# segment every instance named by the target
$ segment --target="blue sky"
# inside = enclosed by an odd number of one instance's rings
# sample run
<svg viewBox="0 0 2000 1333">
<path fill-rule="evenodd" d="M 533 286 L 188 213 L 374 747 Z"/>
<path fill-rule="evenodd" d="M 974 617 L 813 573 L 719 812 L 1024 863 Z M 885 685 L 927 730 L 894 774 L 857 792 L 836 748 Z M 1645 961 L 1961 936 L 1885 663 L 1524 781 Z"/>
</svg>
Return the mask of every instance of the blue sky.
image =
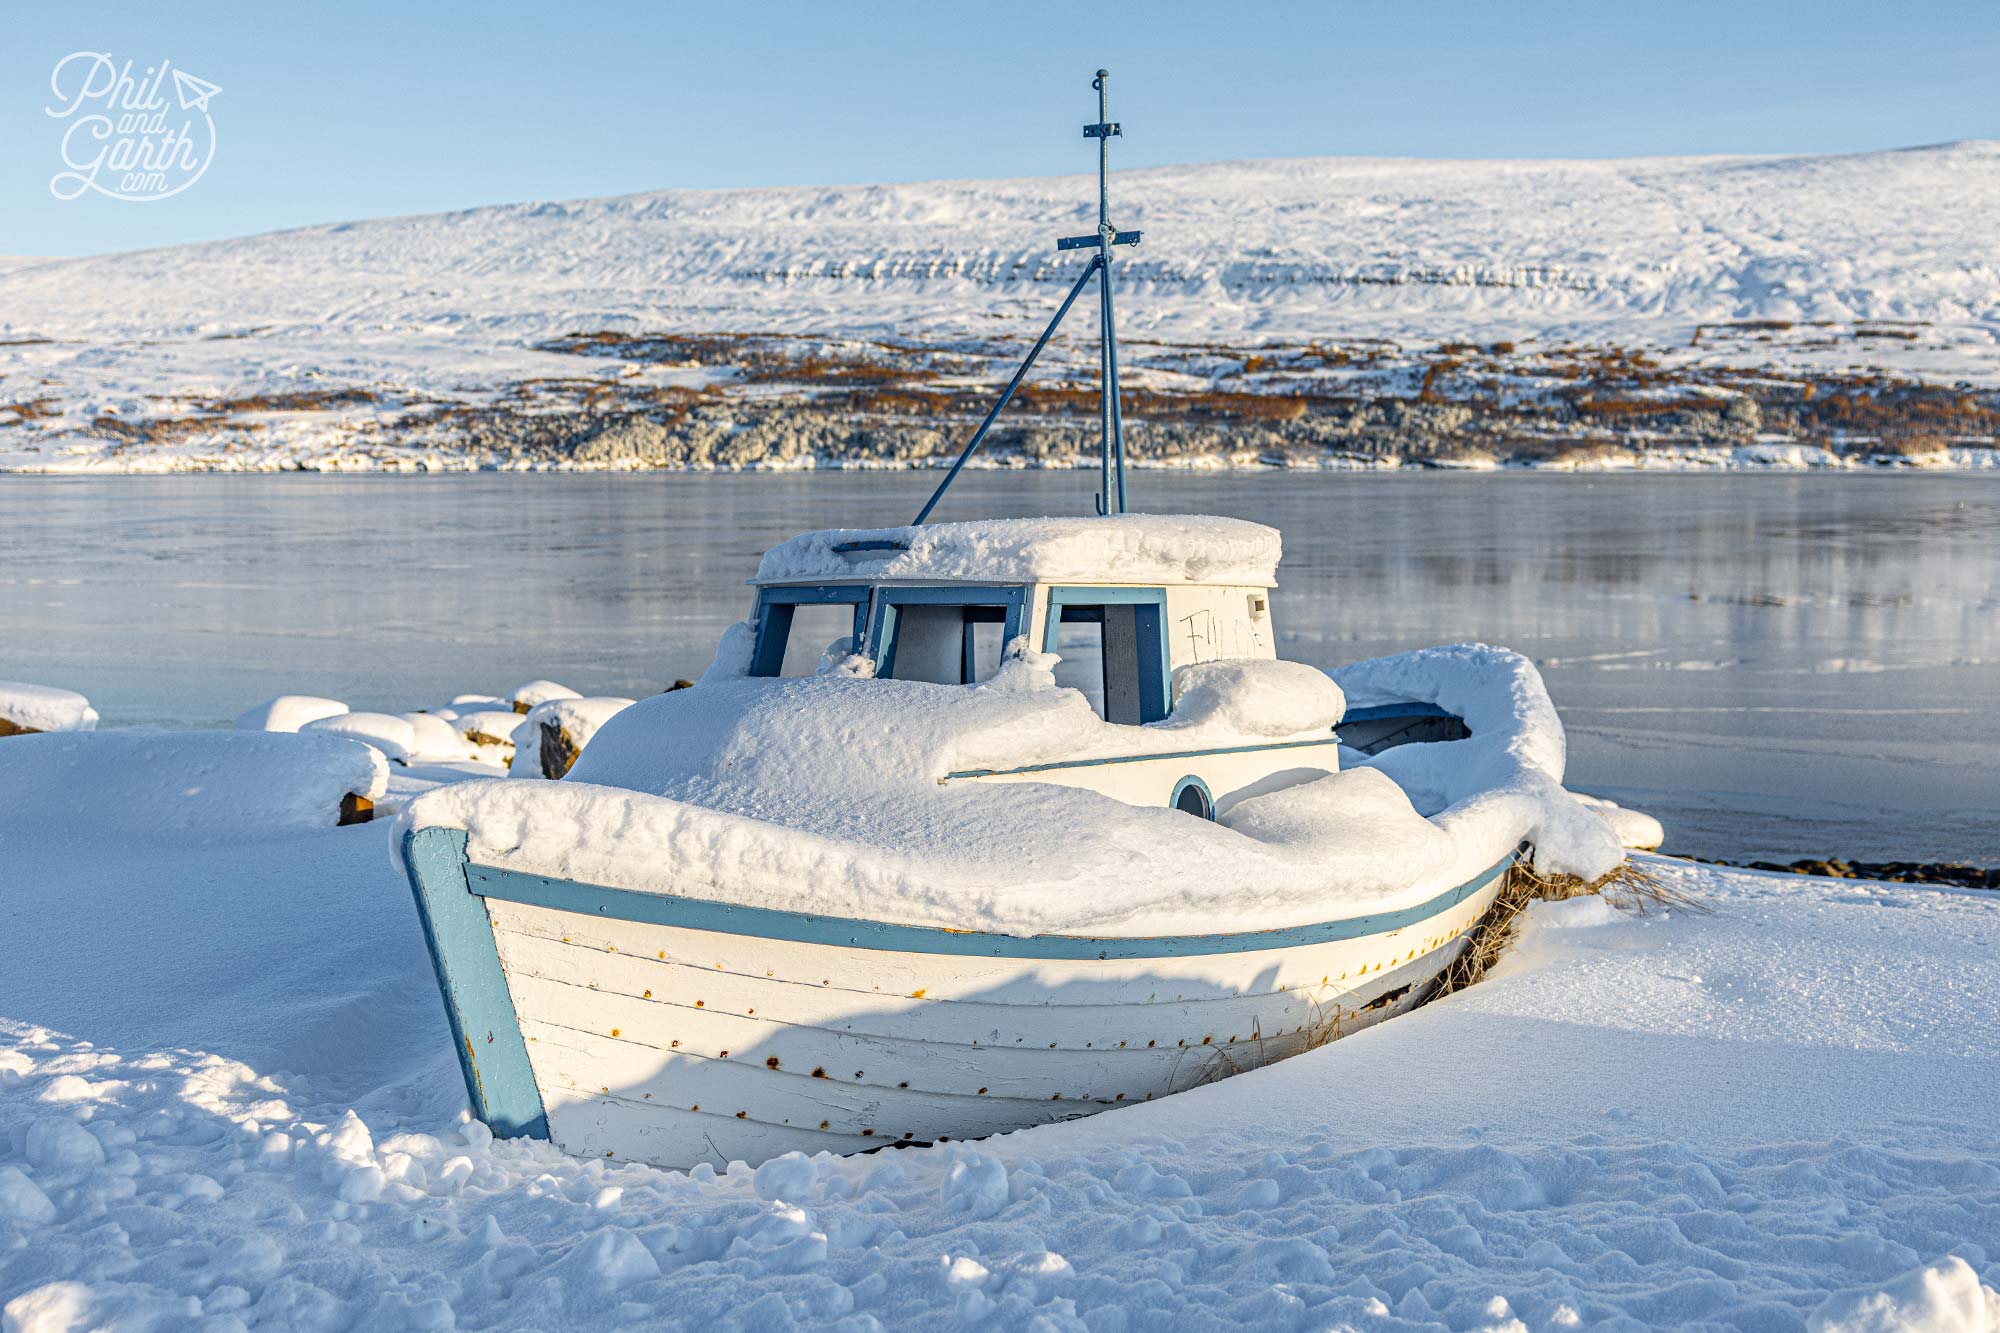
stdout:
<svg viewBox="0 0 2000 1333">
<path fill-rule="evenodd" d="M 1300 155 L 1537 156 L 1848 151 L 2000 135 L 2000 3 L 1932 0 L 1921 6 L 1795 2 L 1352 4 L 698 4 L 278 5 L 51 4 L 4 0 L 0 49 L 0 254 L 77 254 L 169 244 L 314 223 L 532 199 L 561 199 L 663 188 L 904 180 L 1082 171 L 1091 163 L 1077 130 L 1090 110 L 1089 74 L 1100 63 L 1113 69 L 1113 116 L 1129 125 L 1117 159 L 1125 165 Z M 51 196 L 62 126 L 46 114 L 53 65 L 75 50 L 173 64 L 216 84 L 212 165 L 187 191 L 147 203 Z"/>
</svg>

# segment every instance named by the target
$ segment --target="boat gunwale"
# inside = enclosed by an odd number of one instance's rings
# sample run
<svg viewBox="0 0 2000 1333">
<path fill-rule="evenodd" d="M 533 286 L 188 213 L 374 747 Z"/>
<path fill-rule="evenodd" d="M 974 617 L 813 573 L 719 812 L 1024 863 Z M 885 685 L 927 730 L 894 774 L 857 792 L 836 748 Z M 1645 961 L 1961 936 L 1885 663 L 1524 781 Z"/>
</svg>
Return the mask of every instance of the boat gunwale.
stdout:
<svg viewBox="0 0 2000 1333">
<path fill-rule="evenodd" d="M 1185 957 L 1265 951 L 1360 938 L 1404 928 L 1444 912 L 1488 886 L 1514 862 L 1511 853 L 1471 879 L 1410 907 L 1299 925 L 1253 931 L 1120 937 L 1055 934 L 1025 936 L 940 926 L 922 926 L 726 903 L 718 900 L 600 885 L 466 861 L 462 862 L 469 894 L 601 918 L 802 943 L 893 952 L 1075 961 Z"/>
</svg>

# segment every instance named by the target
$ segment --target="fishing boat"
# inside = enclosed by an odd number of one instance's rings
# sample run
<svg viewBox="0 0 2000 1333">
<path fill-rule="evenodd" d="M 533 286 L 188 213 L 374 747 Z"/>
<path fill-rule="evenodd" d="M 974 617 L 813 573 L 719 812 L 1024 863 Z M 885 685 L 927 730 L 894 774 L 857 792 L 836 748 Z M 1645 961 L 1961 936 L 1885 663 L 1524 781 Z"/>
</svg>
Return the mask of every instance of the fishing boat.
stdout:
<svg viewBox="0 0 2000 1333">
<path fill-rule="evenodd" d="M 1059 244 L 1091 255 L 1055 318 L 912 525 L 805 533 L 764 554 L 748 619 L 728 632 L 700 682 L 627 708 L 605 723 L 563 779 L 471 782 L 424 795 L 402 815 L 398 836 L 475 1115 L 500 1135 L 548 1138 L 566 1152 L 680 1167 L 970 1139 L 1153 1100 L 1311 1049 L 1417 1005 L 1464 946 L 1524 843 L 1544 867 L 1594 875 L 1623 857 L 1606 821 L 1561 791 L 1562 733 L 1531 664 L 1499 650 L 1463 645 L 1327 672 L 1278 658 L 1273 615 L 1281 536 L 1247 520 L 1128 513 L 1112 317 L 1111 254 L 1139 237 L 1109 223 L 1103 146 L 1115 135 L 1098 72 L 1099 229 Z M 931 522 L 932 514 L 1070 307 L 1094 278 L 1101 303 L 1101 466 L 1095 516 Z"/>
</svg>

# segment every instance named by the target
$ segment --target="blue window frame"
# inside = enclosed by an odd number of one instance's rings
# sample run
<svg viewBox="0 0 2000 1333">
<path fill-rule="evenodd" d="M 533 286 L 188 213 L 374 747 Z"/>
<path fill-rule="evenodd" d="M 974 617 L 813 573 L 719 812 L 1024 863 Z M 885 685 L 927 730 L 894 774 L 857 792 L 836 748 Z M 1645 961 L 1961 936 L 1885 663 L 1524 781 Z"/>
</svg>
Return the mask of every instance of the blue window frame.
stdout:
<svg viewBox="0 0 2000 1333">
<path fill-rule="evenodd" d="M 1132 606 L 1134 618 L 1139 724 L 1163 720 L 1170 714 L 1169 660 L 1164 588 L 1063 586 L 1050 588 L 1043 646 L 1045 652 L 1057 652 L 1061 623 L 1103 623 L 1105 607 Z"/>
<path fill-rule="evenodd" d="M 876 591 L 877 612 L 869 650 L 879 678 L 895 678 L 898 623 L 902 606 L 959 606 L 967 609 L 962 638 L 960 683 L 972 683 L 972 642 L 975 624 L 989 621 L 996 613 L 1003 626 L 1001 640 L 1003 652 L 1005 644 L 1025 632 L 1025 587 L 921 586 L 880 586 Z"/>
<path fill-rule="evenodd" d="M 756 622 L 756 641 L 750 675 L 772 677 L 781 674 L 796 607 L 800 605 L 851 604 L 853 609 L 851 634 L 857 646 L 862 643 L 866 629 L 871 588 L 866 585 L 818 585 L 804 586 L 766 587 L 759 592 Z"/>
<path fill-rule="evenodd" d="M 1168 803 L 1171 808 L 1210 821 L 1215 819 L 1213 796 L 1205 781 L 1196 775 L 1189 775 L 1180 779 L 1174 787 Z"/>
</svg>

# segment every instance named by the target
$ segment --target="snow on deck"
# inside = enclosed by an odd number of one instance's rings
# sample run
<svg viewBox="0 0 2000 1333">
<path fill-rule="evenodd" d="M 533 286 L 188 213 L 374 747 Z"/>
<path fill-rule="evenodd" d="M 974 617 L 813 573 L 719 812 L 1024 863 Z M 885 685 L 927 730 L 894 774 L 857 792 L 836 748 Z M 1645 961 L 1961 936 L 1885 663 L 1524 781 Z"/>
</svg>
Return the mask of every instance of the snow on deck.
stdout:
<svg viewBox="0 0 2000 1333">
<path fill-rule="evenodd" d="M 1470 677 L 1453 688 L 1493 698 L 1477 739 L 1445 745 L 1417 799 L 1373 767 L 1335 773 L 1236 802 L 1213 823 L 1087 791 L 1035 782 L 939 784 L 948 774 L 1085 758 L 1177 753 L 1328 739 L 1341 710 L 1340 690 L 1320 671 L 1296 662 L 1245 660 L 1183 669 L 1182 705 L 1169 720 L 1140 728 L 1103 724 L 1079 692 L 1058 687 L 1041 660 L 1012 659 L 982 687 L 850 678 L 719 679 L 645 700 L 610 719 L 563 783 L 490 783 L 444 788 L 413 803 L 405 822 L 466 829 L 469 855 L 480 864 L 645 892 L 686 893 L 738 905 L 952 929 L 1129 936 L 1275 929 L 1415 906 L 1475 878 L 1532 838 L 1539 868 L 1595 878 L 1617 866 L 1623 853 L 1607 822 L 1562 791 L 1563 736 L 1533 664 L 1514 654 L 1473 644 L 1429 659 L 1415 679 Z M 1276 718 L 1297 732 L 1257 727 Z"/>
<path fill-rule="evenodd" d="M 981 583 L 1078 582 L 1090 584 L 1274 586 L 1282 549 L 1279 531 L 1250 521 L 1208 516 L 1164 516 L 1130 514 L 1104 517 L 1048 517 L 935 523 L 917 527 L 831 530 L 802 534 L 766 552 L 754 581 L 760 584 L 844 580 L 934 580 Z"/>
</svg>

